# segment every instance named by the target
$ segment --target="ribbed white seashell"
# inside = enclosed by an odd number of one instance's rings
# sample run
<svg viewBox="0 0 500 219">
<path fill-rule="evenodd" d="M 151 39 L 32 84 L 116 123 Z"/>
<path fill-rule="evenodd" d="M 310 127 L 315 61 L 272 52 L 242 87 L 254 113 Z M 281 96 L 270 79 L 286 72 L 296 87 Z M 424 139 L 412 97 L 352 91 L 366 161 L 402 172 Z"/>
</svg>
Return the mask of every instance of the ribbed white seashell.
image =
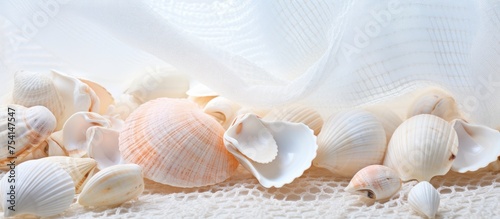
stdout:
<svg viewBox="0 0 500 219">
<path fill-rule="evenodd" d="M 99 100 L 99 108 L 98 113 L 103 115 L 104 114 L 108 111 L 109 106 L 114 104 L 114 99 L 110 93 L 101 85 L 95 82 L 89 80 L 83 79 L 78 79 L 90 87 L 94 92 Z"/>
<path fill-rule="evenodd" d="M 418 97 L 416 99 L 410 107 L 408 114 L 408 118 L 421 114 L 431 114 L 439 117 L 449 122 L 455 119 L 459 119 L 463 117 L 459 110 L 456 102 L 454 98 L 447 92 L 442 89 L 431 87 L 433 88 L 428 88 L 428 90 L 424 92 Z"/>
<path fill-rule="evenodd" d="M 451 124 L 458 136 L 458 153 L 456 154 L 456 158 L 452 165 L 452 170 L 458 172 L 463 173 L 469 171 L 474 171 L 487 166 L 491 163 L 497 160 L 500 155 L 500 132 L 485 126 L 475 125 L 470 124 L 462 120 L 459 119 L 453 120 Z"/>
<path fill-rule="evenodd" d="M 349 184 L 345 189 L 345 191 L 355 194 L 358 194 L 365 198 L 376 200 L 385 200 L 391 197 L 400 190 L 402 183 L 398 175 L 395 171 L 388 167 L 381 165 L 371 165 L 366 167 L 365 167 L 356 173 L 351 180 Z"/>
<path fill-rule="evenodd" d="M 123 164 L 106 168 L 97 173 L 87 182 L 78 198 L 78 203 L 84 206 L 111 206 L 118 205 L 138 197 L 144 190 L 144 183 L 142 173 L 142 169 L 139 165 L 133 164 Z"/>
<path fill-rule="evenodd" d="M 98 112 L 100 107 L 99 99 L 94 91 L 88 85 L 77 79 L 53 70 L 49 74 L 22 72 L 18 72 L 16 76 L 13 95 L 13 102 L 28 107 L 38 105 L 46 106 L 55 116 L 57 120 L 57 126 L 56 130 L 60 130 L 69 117 L 76 112 L 81 111 L 85 111 Z"/>
<path fill-rule="evenodd" d="M 427 181 L 422 181 L 415 185 L 410 191 L 408 195 L 408 202 L 413 210 L 430 218 L 434 218 L 438 210 L 440 202 L 439 192 Z"/>
<path fill-rule="evenodd" d="M 254 175 L 262 186 L 267 187 L 281 187 L 285 184 L 291 183 L 294 179 L 301 176 L 305 170 L 311 166 L 311 162 L 316 155 L 317 146 L 316 143 L 316 136 L 314 136 L 313 131 L 304 124 L 285 122 L 267 122 L 259 120 L 255 115 L 249 114 L 238 116 L 230 128 L 224 133 L 224 142 L 228 151 L 232 153 L 241 164 Z M 259 163 L 251 159 L 241 152 L 238 145 L 242 143 L 240 140 L 246 141 L 258 140 L 253 142 L 254 146 L 260 142 L 265 145 L 269 142 L 269 133 L 274 140 L 277 146 L 277 156 L 269 163 Z M 255 154 L 259 157 L 267 154 Z M 262 130 L 254 129 L 261 126 Z M 264 149 L 262 153 L 266 153 Z M 258 122 L 261 124 L 254 124 Z"/>
<path fill-rule="evenodd" d="M 68 152 L 69 156 L 76 157 L 82 157 L 86 155 L 87 151 L 87 129 L 93 126 L 111 127 L 110 121 L 105 118 L 97 113 L 89 112 L 77 112 L 68 119 L 65 124 L 63 128 L 63 143 L 66 151 Z"/>
<path fill-rule="evenodd" d="M 7 157 L 17 157 L 16 162 L 17 164 L 27 160 L 46 156 L 44 151 L 47 144 L 45 141 L 50 135 L 56 127 L 56 119 L 52 113 L 46 107 L 40 106 L 35 106 L 28 108 L 20 105 L 12 104 L 0 107 L 0 111 L 4 112 L 0 114 L 0 139 L 3 139 L 4 143 L 0 145 L 0 169 L 9 169 L 7 165 L 11 159 Z M 7 145 L 13 146 L 10 149 Z"/>
<path fill-rule="evenodd" d="M 313 109 L 306 106 L 300 105 L 292 105 L 294 106 L 289 106 L 281 108 L 276 108 L 270 111 L 263 119 L 266 121 L 285 121 L 295 123 L 302 123 L 306 125 L 313 130 L 315 135 L 319 134 L 323 125 L 323 120 L 320 114 Z"/>
<path fill-rule="evenodd" d="M 193 187 L 209 185 L 224 181 L 234 173 L 238 165 L 237 160 L 224 148 L 223 137 L 225 130 L 216 120 L 204 113 L 196 104 L 184 99 L 158 98 L 142 105 L 127 118 L 124 129 L 119 133 L 119 148 L 124 160 L 128 162 L 140 165 L 143 169 L 145 177 L 161 183 L 179 187 Z"/>
<path fill-rule="evenodd" d="M 111 166 L 126 163 L 123 159 L 119 150 L 119 132 L 115 130 L 103 127 L 98 126 L 94 126 L 87 129 L 87 143 L 86 141 L 87 149 L 87 153 L 89 157 L 95 159 L 100 170 Z"/>
<path fill-rule="evenodd" d="M 403 121 L 398 115 L 388 108 L 379 106 L 371 106 L 373 107 L 368 107 L 364 109 L 370 112 L 376 117 L 383 127 L 385 131 L 386 135 L 386 140 L 388 144 L 389 142 L 392 137 L 392 135 L 396 129 Z"/>
<path fill-rule="evenodd" d="M 61 213 L 68 208 L 72 204 L 75 193 L 75 187 L 72 179 L 68 173 L 62 168 L 56 164 L 51 162 L 39 160 L 31 160 L 18 165 L 15 170 L 15 179 L 8 174 L 4 175 L 0 184 L 1 188 L 0 197 L 2 207 L 4 210 L 4 216 L 7 217 L 23 214 L 30 214 L 44 217 L 55 215 Z M 15 202 L 15 211 L 9 209 L 11 197 L 16 201 Z M 12 192 L 11 186 L 15 186 L 15 195 L 11 196 L 8 193 Z M 15 182 L 8 180 L 15 180 Z"/>
<path fill-rule="evenodd" d="M 371 165 L 382 163 L 386 147 L 385 133 L 384 129 L 376 117 L 372 114 L 364 110 L 356 109 L 355 110 L 345 111 L 332 116 L 327 120 L 323 126 L 322 130 L 318 136 L 318 154 L 312 163 L 316 166 L 325 168 L 337 175 L 345 177 L 351 177 L 358 171 L 364 167 Z"/>
<path fill-rule="evenodd" d="M 385 165 L 395 170 L 403 181 L 406 181 L 415 179 L 419 181 L 428 181 L 433 177 L 437 175 L 444 175 L 449 171 L 457 153 L 458 143 L 458 138 L 456 133 L 448 122 L 436 116 L 428 114 L 422 114 L 413 117 L 405 121 L 396 129 L 388 146 L 384 162 Z"/>
<path fill-rule="evenodd" d="M 212 99 L 206 104 L 203 110 L 206 114 L 210 115 L 213 117 L 226 129 L 229 127 L 237 115 L 238 110 L 242 107 L 240 105 L 226 98 L 222 97 L 219 96 Z"/>
<path fill-rule="evenodd" d="M 186 75 L 181 73 L 173 67 L 166 67 L 164 68 L 152 69 L 147 71 L 134 80 L 132 84 L 126 89 L 125 94 L 128 94 L 132 96 L 141 104 L 154 99 L 163 97 L 176 98 L 185 98 L 187 97 L 186 93 L 189 88 L 189 80 Z"/>
<path fill-rule="evenodd" d="M 48 161 L 54 163 L 58 165 L 66 171 L 71 177 L 74 183 L 76 193 L 80 193 L 83 188 L 85 184 L 93 175 L 96 169 L 97 163 L 94 159 L 88 158 L 77 158 L 62 156 L 53 156 L 39 159 L 43 161 Z"/>
</svg>

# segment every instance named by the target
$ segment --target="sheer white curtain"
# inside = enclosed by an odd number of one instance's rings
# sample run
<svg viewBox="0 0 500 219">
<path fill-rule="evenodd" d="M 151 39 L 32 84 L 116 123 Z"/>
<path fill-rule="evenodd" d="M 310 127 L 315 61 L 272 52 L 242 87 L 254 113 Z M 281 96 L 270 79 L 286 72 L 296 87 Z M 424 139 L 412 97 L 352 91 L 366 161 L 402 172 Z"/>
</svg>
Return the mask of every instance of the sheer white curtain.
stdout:
<svg viewBox="0 0 500 219">
<path fill-rule="evenodd" d="M 464 111 L 472 121 L 496 127 L 500 126 L 500 5 L 498 1 L 301 1 L 171 1 L 95 0 L 85 1 L 53 0 L 47 1 L 7 0 L 0 3 L 2 77 L 8 77 L 17 69 L 41 71 L 52 68 L 98 81 L 119 93 L 134 76 L 148 67 L 171 65 L 202 82 L 220 94 L 239 102 L 251 105 L 270 106 L 295 102 L 301 102 L 316 108 L 326 115 L 336 110 L 389 100 L 421 87 L 435 84 L 451 91 Z"/>
</svg>

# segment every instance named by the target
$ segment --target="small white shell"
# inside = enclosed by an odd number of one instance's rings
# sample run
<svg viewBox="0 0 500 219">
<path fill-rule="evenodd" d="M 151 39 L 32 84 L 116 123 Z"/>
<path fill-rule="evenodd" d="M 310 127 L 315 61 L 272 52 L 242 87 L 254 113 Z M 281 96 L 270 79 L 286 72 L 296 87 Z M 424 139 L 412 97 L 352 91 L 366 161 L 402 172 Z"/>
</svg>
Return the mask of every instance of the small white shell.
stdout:
<svg viewBox="0 0 500 219">
<path fill-rule="evenodd" d="M 316 166 L 328 169 L 336 175 L 347 177 L 351 177 L 358 171 L 364 167 L 375 164 L 381 164 L 383 160 L 386 147 L 385 133 L 384 129 L 376 117 L 372 114 L 364 110 L 356 109 L 357 110 L 344 111 L 330 117 L 325 123 L 318 137 L 318 154 L 313 163 Z"/>
<path fill-rule="evenodd" d="M 316 136 L 314 136 L 313 131 L 303 124 L 298 123 L 280 122 L 271 122 L 259 121 L 264 131 L 261 132 L 251 128 L 247 134 L 248 139 L 259 139 L 260 133 L 266 133 L 265 136 L 270 134 L 278 146 L 277 151 L 277 156 L 269 163 L 259 163 L 250 159 L 239 151 L 236 145 L 240 144 L 237 137 L 238 129 L 242 130 L 248 128 L 247 122 L 251 121 L 253 123 L 256 119 L 259 120 L 255 115 L 250 114 L 246 114 L 236 118 L 235 123 L 224 133 L 224 143 L 228 151 L 233 154 L 240 163 L 255 176 L 261 185 L 267 188 L 272 187 L 281 187 L 285 184 L 290 183 L 296 178 L 302 175 L 304 171 L 311 166 L 311 162 L 316 155 L 317 146 L 316 143 Z"/>
<path fill-rule="evenodd" d="M 318 112 L 311 108 L 303 105 L 294 105 L 281 108 L 276 108 L 272 110 L 263 118 L 266 121 L 283 121 L 295 123 L 302 123 L 306 125 L 313 130 L 315 135 L 319 134 L 323 125 L 323 120 L 321 116 Z"/>
<path fill-rule="evenodd" d="M 78 112 L 71 116 L 66 122 L 63 128 L 63 143 L 66 151 L 68 152 L 69 156 L 76 157 L 82 157 L 86 155 L 87 151 L 87 129 L 93 126 L 111 127 L 110 121 L 106 119 L 102 116 L 96 113 L 88 112 Z"/>
<path fill-rule="evenodd" d="M 4 175 L 1 181 L 1 190 L 0 195 L 2 208 L 4 209 L 4 216 L 7 217 L 23 214 L 31 214 L 44 217 L 59 214 L 68 208 L 72 204 L 75 193 L 75 186 L 72 179 L 68 173 L 62 168 L 56 164 L 51 162 L 39 160 L 30 160 L 18 165 L 15 170 L 15 178 L 9 177 L 9 174 Z M 12 198 L 15 200 L 15 211 L 9 210 L 11 204 L 8 200 Z M 11 192 L 11 186 L 15 186 L 15 195 L 11 196 L 7 193 Z M 8 181 L 15 179 L 15 183 Z"/>
<path fill-rule="evenodd" d="M 123 164 L 109 167 L 100 171 L 91 178 L 84 187 L 78 198 L 78 203 L 84 206 L 111 206 L 118 205 L 138 197 L 144 190 L 144 183 L 142 175 L 142 169 L 139 165 L 133 164 Z"/>
<path fill-rule="evenodd" d="M 205 105 L 205 106 L 203 110 L 206 114 L 210 115 L 214 118 L 226 129 L 229 127 L 237 115 L 238 110 L 242 107 L 240 105 L 223 97 L 216 97 L 212 99 Z"/>
<path fill-rule="evenodd" d="M 444 175 L 449 171 L 457 153 L 458 143 L 458 138 L 456 133 L 448 122 L 436 116 L 428 114 L 422 114 L 413 117 L 405 121 L 396 129 L 388 146 L 384 162 L 385 165 L 395 170 L 403 181 L 415 179 L 419 181 L 428 181 L 433 177 L 437 175 Z"/>
<path fill-rule="evenodd" d="M 188 97 L 187 99 L 197 104 L 200 108 L 204 108 L 207 103 L 211 100 L 218 96 L 218 94 L 203 84 L 197 81 L 192 80 L 190 83 L 189 90 L 185 93 L 189 96 Z"/>
<path fill-rule="evenodd" d="M 459 119 L 463 117 L 459 110 L 456 102 L 452 96 L 447 92 L 442 89 L 438 88 L 430 88 L 417 97 L 416 99 L 410 107 L 408 114 L 408 118 L 421 114 L 429 114 L 437 116 L 449 122 L 455 119 Z"/>
<path fill-rule="evenodd" d="M 351 180 L 349 184 L 345 189 L 345 191 L 355 194 L 359 194 L 366 198 L 376 200 L 384 200 L 389 198 L 393 196 L 396 192 L 400 190 L 402 183 L 397 173 L 393 170 L 385 166 L 379 165 L 371 165 L 362 169 L 355 174 Z"/>
<path fill-rule="evenodd" d="M 97 126 L 89 127 L 86 134 L 87 136 L 87 153 L 90 158 L 94 158 L 97 162 L 98 168 L 102 170 L 103 169 L 111 166 L 126 163 L 123 159 L 119 150 L 119 132 L 115 130 L 103 127 Z"/>
<path fill-rule="evenodd" d="M 491 163 L 497 160 L 500 155 L 500 132 L 485 126 L 475 125 L 470 124 L 462 120 L 454 120 L 451 124 L 458 136 L 458 152 L 452 166 L 452 170 L 458 172 L 463 173 L 469 171 L 474 171 L 487 166 Z"/>
<path fill-rule="evenodd" d="M 439 192 L 427 181 L 422 181 L 415 185 L 410 191 L 408 195 L 408 202 L 413 210 L 430 218 L 434 218 L 438 210 L 440 202 Z"/>
<path fill-rule="evenodd" d="M 39 160 L 55 163 L 65 170 L 70 175 L 73 180 L 75 187 L 76 193 L 80 192 L 85 184 L 88 180 L 94 173 L 97 163 L 94 159 L 88 158 L 77 158 L 62 156 L 53 156 L 49 157 L 43 158 Z"/>
</svg>

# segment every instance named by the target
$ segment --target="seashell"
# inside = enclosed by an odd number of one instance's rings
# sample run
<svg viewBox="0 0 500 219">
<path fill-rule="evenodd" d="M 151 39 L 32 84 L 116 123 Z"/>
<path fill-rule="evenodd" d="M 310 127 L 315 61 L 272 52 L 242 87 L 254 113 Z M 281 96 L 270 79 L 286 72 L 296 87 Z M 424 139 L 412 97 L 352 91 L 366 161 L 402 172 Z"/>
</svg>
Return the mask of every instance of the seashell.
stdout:
<svg viewBox="0 0 500 219">
<path fill-rule="evenodd" d="M 39 160 L 46 161 L 54 163 L 58 165 L 66 171 L 71 177 L 74 183 L 76 193 L 80 193 L 82 189 L 85 184 L 94 174 L 97 163 L 94 159 L 88 158 L 77 158 L 62 156 L 52 156 L 48 157 L 39 159 Z"/>
<path fill-rule="evenodd" d="M 237 111 L 242 107 L 236 103 L 231 101 L 226 98 L 222 97 L 219 96 L 212 99 L 206 104 L 203 110 L 206 114 L 210 115 L 213 117 L 226 129 L 229 127 L 237 115 Z"/>
<path fill-rule="evenodd" d="M 384 129 L 376 117 L 372 114 L 364 110 L 356 109 L 355 110 L 345 111 L 330 117 L 323 126 L 322 130 L 318 136 L 318 154 L 312 164 L 316 166 L 328 169 L 336 175 L 346 177 L 351 177 L 358 171 L 367 166 L 375 164 L 381 164 L 383 160 L 386 147 L 385 133 Z"/>
<path fill-rule="evenodd" d="M 433 177 L 437 175 L 444 175 L 449 171 L 457 154 L 458 146 L 458 137 L 451 125 L 444 120 L 436 116 L 428 114 L 422 114 L 413 117 L 405 121 L 396 129 L 388 146 L 384 162 L 385 165 L 395 170 L 403 181 L 415 179 L 419 181 L 428 181 Z"/>
<path fill-rule="evenodd" d="M 189 90 L 185 92 L 188 96 L 188 98 L 187 99 L 197 104 L 199 107 L 204 108 L 207 103 L 211 100 L 218 96 L 218 94 L 206 86 L 201 83 L 197 81 L 192 80 L 190 83 Z"/>
<path fill-rule="evenodd" d="M 75 186 L 72 179 L 68 173 L 55 163 L 39 160 L 30 160 L 18 165 L 15 169 L 10 171 L 15 171 L 15 177 L 10 177 L 10 174 L 4 175 L 0 182 L 1 190 L 0 196 L 2 208 L 4 209 L 4 217 L 7 217 L 24 214 L 30 214 L 43 217 L 56 215 L 66 210 L 72 204 L 75 193 Z M 11 203 L 8 202 L 12 197 L 15 202 L 14 210 L 10 210 Z M 11 186 L 15 186 L 14 191 L 15 195 L 10 195 L 12 192 Z"/>
<path fill-rule="evenodd" d="M 87 129 L 87 143 L 86 141 L 87 149 L 87 153 L 90 158 L 94 158 L 97 162 L 97 165 L 100 170 L 115 165 L 122 164 L 125 162 L 123 159 L 119 150 L 119 132 L 115 130 L 103 127 L 98 126 L 94 126 Z"/>
<path fill-rule="evenodd" d="M 345 189 L 345 191 L 355 194 L 358 194 L 365 198 L 376 200 L 385 200 L 391 197 L 400 190 L 402 183 L 397 173 L 393 170 L 385 166 L 379 165 L 371 165 L 366 167 L 365 167 L 356 173 L 351 180 L 349 184 Z"/>
<path fill-rule="evenodd" d="M 166 67 L 164 68 L 151 69 L 142 74 L 137 78 L 136 78 L 130 86 L 126 89 L 125 94 L 131 95 L 136 99 L 139 104 L 141 104 L 153 99 L 165 97 L 174 98 L 185 98 L 187 97 L 186 93 L 189 88 L 189 80 L 186 75 L 181 73 L 176 69 L 172 67 Z"/>
<path fill-rule="evenodd" d="M 311 129 L 305 125 L 300 123 L 280 122 L 270 122 L 262 121 L 252 114 L 246 114 L 236 118 L 235 123 L 224 133 L 224 142 L 227 150 L 233 154 L 243 166 L 255 176 L 261 185 L 267 188 L 274 187 L 280 188 L 285 184 L 291 183 L 294 179 L 301 176 L 305 170 L 309 168 L 316 154 L 317 147 L 316 142 L 316 137 Z M 270 141 L 277 145 L 277 156 L 268 163 L 259 163 L 251 157 L 263 158 L 274 157 L 269 155 L 274 154 L 274 148 L 268 152 L 269 150 L 265 148 L 256 150 L 255 156 L 250 156 L 252 153 L 240 150 L 242 144 L 247 143 L 260 149 L 260 144 L 273 146 L 275 144 L 269 144 Z"/>
<path fill-rule="evenodd" d="M 306 125 L 313 130 L 315 135 L 318 135 L 323 125 L 323 120 L 320 114 L 313 109 L 306 106 L 300 105 L 292 105 L 294 106 L 289 106 L 281 108 L 276 108 L 270 111 L 264 118 L 264 120 L 269 121 L 285 121 L 295 123 L 302 123 Z"/>
<path fill-rule="evenodd" d="M 103 169 L 93 176 L 90 179 L 84 187 L 77 201 L 80 205 L 87 206 L 111 206 L 118 205 L 138 197 L 144 190 L 144 183 L 142 175 L 142 169 L 139 165 L 133 164 L 121 164 Z"/>
<path fill-rule="evenodd" d="M 119 96 L 114 105 L 112 105 L 108 108 L 108 112 L 105 114 L 112 116 L 116 116 L 121 119 L 124 120 L 136 109 L 142 104 L 140 101 L 131 95 L 127 94 L 122 94 L 124 95 Z"/>
<path fill-rule="evenodd" d="M 8 148 L 8 144 L 1 144 L 0 149 L 0 169 L 8 169 L 7 164 L 13 159 L 10 157 L 17 157 L 14 162 L 20 163 L 26 160 L 47 156 L 44 150 L 47 145 L 45 141 L 56 127 L 56 120 L 53 114 L 46 107 L 40 106 L 35 106 L 28 108 L 20 105 L 12 104 L 0 107 L 3 113 L 0 116 L 1 120 L 0 127 L 0 139 L 5 139 L 6 143 L 9 141 L 14 141 L 9 145 L 13 146 Z"/>
<path fill-rule="evenodd" d="M 459 119 L 463 117 L 454 98 L 447 92 L 442 89 L 432 87 L 427 90 L 417 97 L 410 107 L 408 114 L 408 118 L 421 114 L 431 114 L 439 117 L 449 122 L 455 119 Z"/>
<path fill-rule="evenodd" d="M 214 184 L 226 180 L 237 168 L 238 162 L 224 147 L 222 138 L 224 131 L 221 125 L 190 101 L 183 99 L 158 98 L 142 105 L 127 118 L 124 129 L 119 134 L 119 149 L 126 162 L 135 163 L 143 167 L 145 177 L 160 183 L 181 187 L 194 187 Z"/>
<path fill-rule="evenodd" d="M 500 132 L 485 126 L 477 125 L 473 125 L 459 119 L 452 121 L 451 125 L 457 133 L 458 139 L 458 152 L 451 168 L 454 171 L 462 173 L 469 171 L 474 171 L 487 166 L 491 163 L 496 161 L 500 155 Z"/>
<path fill-rule="evenodd" d="M 388 144 L 389 142 L 392 137 L 392 135 L 396 129 L 403 121 L 397 114 L 393 111 L 386 107 L 378 106 L 371 106 L 364 109 L 370 112 L 376 117 L 383 127 L 385 131 L 386 135 L 386 140 Z"/>
<path fill-rule="evenodd" d="M 90 112 L 77 112 L 68 119 L 65 124 L 63 128 L 63 144 L 70 157 L 82 157 L 86 155 L 87 151 L 87 129 L 93 126 L 111 127 L 110 121 L 100 115 L 96 113 Z"/>
<path fill-rule="evenodd" d="M 93 90 L 89 86 L 77 79 L 53 70 L 48 74 L 25 72 L 24 71 L 16 73 L 13 94 L 13 103 L 19 104 L 28 107 L 39 105 L 47 107 L 53 113 L 57 120 L 57 125 L 56 130 L 60 130 L 68 118 L 76 112 L 83 111 L 98 112 L 100 107 L 99 99 Z"/>
<path fill-rule="evenodd" d="M 410 191 L 408 195 L 408 202 L 413 210 L 430 218 L 434 218 L 438 210 L 440 202 L 440 198 L 439 193 L 430 183 L 426 181 L 422 181 L 415 185 Z"/>
<path fill-rule="evenodd" d="M 94 92 L 99 100 L 99 109 L 97 112 L 100 114 L 105 114 L 107 111 L 109 106 L 114 104 L 114 99 L 110 93 L 104 87 L 97 83 L 92 81 L 80 78 L 79 80 L 89 86 Z"/>
</svg>

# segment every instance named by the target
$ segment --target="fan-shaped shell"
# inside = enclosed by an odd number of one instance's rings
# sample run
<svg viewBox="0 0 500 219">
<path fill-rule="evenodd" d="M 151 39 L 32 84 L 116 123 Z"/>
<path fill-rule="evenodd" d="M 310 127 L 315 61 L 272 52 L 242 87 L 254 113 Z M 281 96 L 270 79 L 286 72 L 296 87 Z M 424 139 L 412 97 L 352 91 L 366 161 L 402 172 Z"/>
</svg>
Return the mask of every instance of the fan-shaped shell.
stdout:
<svg viewBox="0 0 500 219">
<path fill-rule="evenodd" d="M 364 110 L 356 109 L 357 110 L 344 111 L 330 117 L 325 123 L 318 137 L 318 154 L 313 163 L 316 166 L 325 168 L 337 175 L 347 177 L 352 177 L 358 171 L 364 167 L 375 164 L 380 164 L 382 163 L 386 147 L 385 130 L 374 115 Z"/>
<path fill-rule="evenodd" d="M 321 116 L 318 112 L 311 108 L 303 105 L 294 105 L 280 108 L 276 108 L 270 111 L 264 118 L 264 120 L 269 121 L 285 121 L 295 123 L 302 123 L 306 125 L 313 130 L 315 135 L 319 134 L 323 125 L 323 120 Z"/>
<path fill-rule="evenodd" d="M 458 142 L 457 134 L 449 123 L 442 119 L 436 116 L 428 114 L 422 114 L 413 117 L 405 121 L 396 129 L 388 146 L 384 162 L 385 165 L 395 170 L 403 181 L 415 179 L 419 181 L 428 181 L 433 177 L 437 175 L 444 175 L 449 171 L 454 160 L 457 154 Z"/>
<path fill-rule="evenodd" d="M 0 107 L 3 113 L 0 116 L 0 139 L 8 140 L 12 140 L 11 148 L 8 147 L 8 144 L 1 144 L 0 149 L 0 169 L 9 168 L 5 165 L 11 160 L 7 157 L 17 157 L 16 162 L 19 163 L 28 159 L 38 158 L 46 155 L 44 151 L 46 144 L 45 139 L 47 139 L 56 127 L 56 120 L 53 114 L 46 107 L 40 106 L 35 106 L 28 108 L 20 105 L 10 104 L 9 105 Z M 11 150 L 13 154 L 10 153 Z"/>
<path fill-rule="evenodd" d="M 55 163 L 65 170 L 71 177 L 75 185 L 76 194 L 80 192 L 85 184 L 94 173 L 97 165 L 97 163 L 94 159 L 88 158 L 78 158 L 62 156 L 53 156 L 49 157 L 43 158 L 39 160 Z"/>
<path fill-rule="evenodd" d="M 31 160 L 18 165 L 15 170 L 15 179 L 8 174 L 4 175 L 0 184 L 2 190 L 0 194 L 2 208 L 4 209 L 4 216 L 7 217 L 23 214 L 31 214 L 39 216 L 50 216 L 58 214 L 64 211 L 72 204 L 75 193 L 75 187 L 72 179 L 68 173 L 62 168 L 56 164 L 51 162 L 39 160 Z M 12 198 L 15 202 L 14 211 L 9 209 L 12 203 L 8 202 Z M 12 196 L 8 193 L 12 192 L 11 186 L 15 187 L 14 191 L 15 195 Z"/>
<path fill-rule="evenodd" d="M 440 202 L 439 192 L 427 181 L 420 182 L 411 189 L 408 195 L 408 202 L 412 208 L 414 210 L 421 214 L 425 215 L 429 218 L 434 218 L 438 210 Z"/>
<path fill-rule="evenodd" d="M 92 177 L 84 187 L 78 198 L 78 203 L 84 206 L 109 206 L 118 205 L 138 197 L 144 191 L 144 183 L 142 175 L 142 168 L 135 164 L 123 164 L 106 168 L 100 171 Z"/>
<path fill-rule="evenodd" d="M 217 121 L 204 113 L 194 104 L 187 100 L 180 99 L 160 98 L 148 102 L 142 105 L 127 118 L 124 129 L 120 133 L 119 140 L 120 150 L 125 161 L 138 164 L 143 168 L 145 177 L 161 183 L 179 187 L 193 187 L 214 184 L 225 180 L 234 172 L 238 164 L 235 158 L 224 148 L 223 139 L 224 129 Z"/>
<path fill-rule="evenodd" d="M 349 184 L 345 189 L 347 191 L 354 194 L 359 194 L 366 198 L 376 200 L 384 200 L 389 198 L 393 196 L 396 192 L 400 190 L 402 183 L 397 173 L 392 169 L 382 165 L 372 165 L 365 167 L 356 173 L 351 180 Z"/>
</svg>

